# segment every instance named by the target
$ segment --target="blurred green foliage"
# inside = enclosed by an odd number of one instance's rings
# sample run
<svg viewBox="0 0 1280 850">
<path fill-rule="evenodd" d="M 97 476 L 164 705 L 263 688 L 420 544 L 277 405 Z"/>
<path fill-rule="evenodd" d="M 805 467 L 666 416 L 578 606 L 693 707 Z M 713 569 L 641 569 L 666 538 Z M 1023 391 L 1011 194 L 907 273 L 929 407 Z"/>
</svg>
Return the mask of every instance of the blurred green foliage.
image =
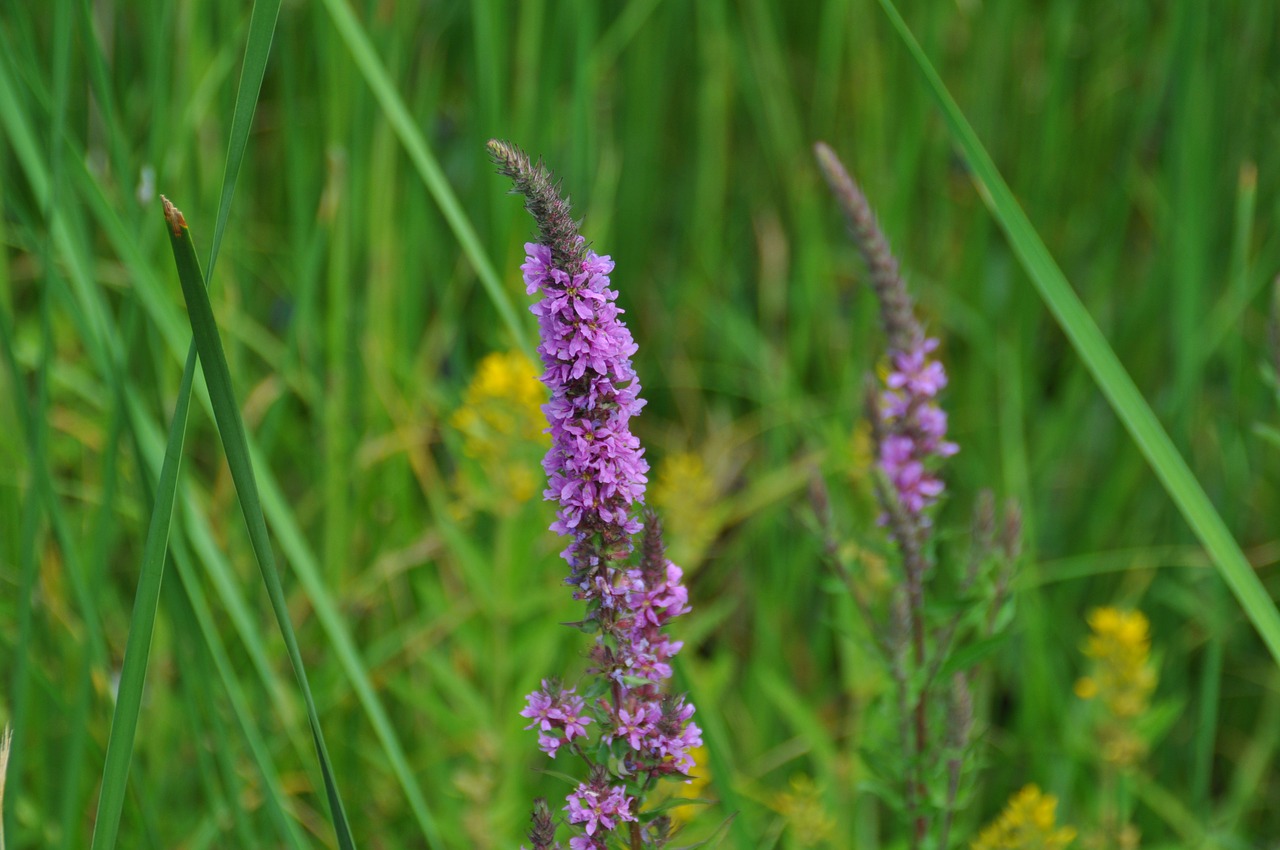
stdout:
<svg viewBox="0 0 1280 850">
<path fill-rule="evenodd" d="M 573 197 L 588 240 L 613 258 L 649 404 L 636 426 L 653 462 L 692 453 L 712 472 L 716 499 L 684 550 L 697 554 L 681 679 L 726 745 L 705 796 L 737 802 L 733 846 L 805 843 L 784 812 L 824 806 L 833 846 L 880 847 L 894 814 L 863 790 L 858 754 L 877 680 L 851 603 L 820 566 L 820 543 L 808 532 L 805 488 L 813 469 L 826 473 L 845 532 L 871 553 L 882 548 L 855 435 L 863 380 L 881 351 L 872 297 L 809 153 L 813 139 L 831 142 L 859 177 L 903 261 L 952 379 L 946 401 L 962 452 L 952 462 L 941 527 L 963 526 L 981 486 L 1022 500 L 1028 536 L 1013 639 L 992 662 L 979 713 L 988 769 L 959 835 L 969 835 L 1030 781 L 1055 794 L 1063 821 L 1083 825 L 1099 807 L 1087 710 L 1073 695 L 1088 608 L 1114 602 L 1148 613 L 1169 722 L 1126 793 L 1146 846 L 1250 846 L 1277 833 L 1280 675 L 1034 293 L 972 188 L 910 60 L 874 1 L 384 2 L 352 9 L 526 324 L 518 265 L 532 225 L 484 154 L 485 139 L 503 136 L 546 158 Z M 286 587 L 352 825 L 363 847 L 426 846 L 337 650 L 289 566 L 310 557 L 339 609 L 449 847 L 514 847 L 534 793 L 564 797 L 516 712 L 540 677 L 580 670 L 584 636 L 557 624 L 575 620 L 546 504 L 462 515 L 450 482 L 480 475 L 452 423 L 480 359 L 515 342 L 348 47 L 351 23 L 321 3 L 285 2 L 211 295 L 247 425 L 278 496 L 267 518 L 283 555 Z M 12 3 L 0 13 L 0 326 L 0 717 L 16 724 L 5 811 L 8 847 L 83 846 L 88 835 L 157 467 L 189 335 L 155 192 L 174 198 L 199 239 L 211 237 L 250 8 L 245 2 Z M 904 2 L 904 14 L 1052 251 L 1275 595 L 1280 457 L 1258 433 L 1280 419 L 1266 358 L 1268 283 L 1280 265 L 1279 7 L 1268 3 Z M 317 842 L 329 841 L 309 741 L 207 408 L 196 401 L 121 841 L 127 847 L 280 844 L 236 704 L 246 709 L 272 758 L 288 811 Z M 699 811 L 694 828 L 705 835 L 733 811 L 728 804 Z M 804 786 L 805 807 L 769 805 Z"/>
</svg>

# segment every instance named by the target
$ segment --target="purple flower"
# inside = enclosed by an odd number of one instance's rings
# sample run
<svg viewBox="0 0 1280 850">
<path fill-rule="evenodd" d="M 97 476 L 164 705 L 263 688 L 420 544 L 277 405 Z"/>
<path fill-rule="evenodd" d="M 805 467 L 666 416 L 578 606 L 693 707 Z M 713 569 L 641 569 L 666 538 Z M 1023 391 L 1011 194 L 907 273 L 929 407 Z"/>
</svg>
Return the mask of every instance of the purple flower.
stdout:
<svg viewBox="0 0 1280 850">
<path fill-rule="evenodd" d="M 521 711 L 520 715 L 533 720 L 525 729 L 539 728 L 540 732 L 538 740 L 540 748 L 553 758 L 562 745 L 586 734 L 585 725 L 592 722 L 590 717 L 584 715 L 585 705 L 584 700 L 575 694 L 573 689 L 561 689 L 556 683 L 543 680 L 542 689 L 527 695 L 527 707 Z M 563 730 L 564 738 L 552 733 L 556 730 Z"/>
<path fill-rule="evenodd" d="M 625 738 L 633 750 L 642 750 L 643 742 L 655 730 L 657 722 L 661 717 L 660 709 L 651 703 L 640 705 L 633 713 L 624 708 L 619 710 L 618 717 L 611 738 Z"/>
<path fill-rule="evenodd" d="M 936 503 L 944 489 L 943 483 L 931 470 L 937 460 L 956 454 L 959 446 L 945 440 L 947 418 L 934 399 L 948 382 L 941 363 L 928 357 L 938 346 L 937 340 L 917 335 L 908 350 L 894 350 L 889 353 L 894 368 L 885 379 L 886 390 L 881 394 L 879 414 L 884 435 L 880 442 L 879 465 L 890 482 L 903 509 L 925 528 L 931 523 L 924 512 Z"/>
<path fill-rule="evenodd" d="M 528 293 L 543 295 L 530 309 L 539 320 L 541 342 L 539 349 L 545 368 L 542 379 L 551 391 L 551 400 L 545 407 L 553 443 L 543 463 L 549 479 L 545 497 L 560 504 L 553 530 L 573 538 L 565 554 L 571 568 L 570 582 L 577 587 L 580 598 L 598 600 L 602 587 L 589 576 L 600 567 L 599 556 L 586 543 L 597 534 L 625 551 L 629 537 L 641 529 L 632 512 L 633 506 L 642 501 L 649 469 L 638 439 L 630 432 L 629 421 L 644 405 L 630 357 L 637 349 L 615 303 L 618 294 L 608 287 L 613 261 L 588 250 L 579 270 L 572 274 L 554 266 L 550 247 L 529 242 L 523 272 Z"/>
<path fill-rule="evenodd" d="M 594 836 L 598 829 L 613 830 L 618 822 L 628 822 L 636 819 L 629 810 L 630 798 L 626 796 L 625 788 L 621 786 L 604 787 L 598 780 L 590 783 L 582 783 L 567 798 L 567 804 L 565 808 L 569 813 L 569 822 L 573 824 L 585 823 L 584 830 L 587 836 Z"/>
</svg>

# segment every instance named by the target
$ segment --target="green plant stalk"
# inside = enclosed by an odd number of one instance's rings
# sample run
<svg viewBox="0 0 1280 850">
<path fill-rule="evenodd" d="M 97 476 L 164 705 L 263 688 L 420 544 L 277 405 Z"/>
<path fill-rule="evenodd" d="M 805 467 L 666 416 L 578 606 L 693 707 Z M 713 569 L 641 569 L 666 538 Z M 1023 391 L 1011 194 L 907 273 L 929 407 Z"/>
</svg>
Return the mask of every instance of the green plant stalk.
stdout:
<svg viewBox="0 0 1280 850">
<path fill-rule="evenodd" d="M 195 341 L 189 345 L 179 394 L 151 518 L 121 679 L 121 695 L 113 718 L 93 843 L 93 849 L 114 847 L 132 751 L 168 543 L 196 360 Z M 280 0 L 254 2 L 240 80 L 238 86 L 209 267 L 213 272 L 245 150 L 278 16 Z M 119 727 L 123 737 L 117 741 L 115 731 Z"/>
<path fill-rule="evenodd" d="M 1129 434 L 1206 550 L 1275 660 L 1280 666 L 1280 614 L 1241 550 L 1205 492 L 1041 240 L 977 136 L 891 0 L 879 0 L 887 16 L 911 54 L 968 165 L 981 198 L 1006 235 L 1013 250 L 1044 301 Z"/>
<path fill-rule="evenodd" d="M 306 706 L 314 744 L 322 773 L 331 815 L 339 846 L 345 850 L 354 850 L 355 845 L 332 770 L 315 703 L 307 678 L 298 643 L 290 621 L 285 597 L 263 514 L 243 423 L 233 392 L 229 370 L 188 227 L 182 214 L 166 199 L 162 197 L 167 225 L 202 369 L 210 394 L 216 421 L 254 552 Z"/>
</svg>

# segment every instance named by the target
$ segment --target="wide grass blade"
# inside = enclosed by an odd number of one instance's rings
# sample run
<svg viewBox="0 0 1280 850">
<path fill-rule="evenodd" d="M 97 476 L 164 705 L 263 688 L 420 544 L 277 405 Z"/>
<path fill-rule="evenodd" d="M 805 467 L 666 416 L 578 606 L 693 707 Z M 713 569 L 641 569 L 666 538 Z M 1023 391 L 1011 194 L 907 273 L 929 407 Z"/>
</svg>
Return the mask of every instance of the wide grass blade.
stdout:
<svg viewBox="0 0 1280 850">
<path fill-rule="evenodd" d="M 287 603 L 266 526 L 243 423 L 231 384 L 230 373 L 188 227 L 181 213 L 166 199 L 162 199 L 180 280 L 216 421 L 253 549 L 304 700 L 339 846 L 345 849 L 355 846 L 334 776 L 296 636 L 289 618 Z"/>
<path fill-rule="evenodd" d="M 1044 301 L 1164 487 L 1208 553 L 1276 661 L 1280 665 L 1280 615 L 1254 571 L 1205 492 L 1045 246 L 977 136 L 891 0 L 879 0 L 923 76 L 969 168 L 982 199 L 1006 235 L 1013 250 Z"/>
</svg>

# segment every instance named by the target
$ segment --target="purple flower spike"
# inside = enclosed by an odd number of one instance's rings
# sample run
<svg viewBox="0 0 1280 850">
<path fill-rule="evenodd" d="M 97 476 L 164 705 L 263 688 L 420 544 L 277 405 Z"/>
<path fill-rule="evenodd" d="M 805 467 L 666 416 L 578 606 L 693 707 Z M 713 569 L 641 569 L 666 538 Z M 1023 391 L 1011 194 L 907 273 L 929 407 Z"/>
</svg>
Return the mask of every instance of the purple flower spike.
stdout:
<svg viewBox="0 0 1280 850">
<path fill-rule="evenodd" d="M 610 592 L 599 582 L 602 559 L 613 560 L 628 553 L 630 536 L 640 531 L 640 523 L 632 517 L 632 508 L 643 499 L 649 469 L 638 440 L 630 431 L 629 421 L 645 404 L 638 396 L 640 387 L 630 359 L 636 348 L 628 329 L 618 318 L 624 312 L 613 304 L 618 294 L 608 287 L 612 260 L 587 251 L 579 270 L 572 275 L 551 265 L 552 252 L 548 246 L 528 243 L 526 263 L 522 267 L 527 289 L 544 297 L 530 308 L 539 321 L 541 341 L 539 349 L 545 368 L 542 379 L 551 391 L 551 400 L 545 407 L 553 443 L 543 463 L 549 479 L 545 497 L 560 504 L 553 530 L 573 538 L 566 552 L 578 598 L 605 602 Z M 610 544 L 606 552 L 597 551 L 592 541 L 597 534 Z"/>
<path fill-rule="evenodd" d="M 649 466 L 629 422 L 645 406 L 631 359 L 637 350 L 610 282 L 614 261 L 587 248 L 549 172 L 512 145 L 491 140 L 488 147 L 503 174 L 511 177 L 537 222 L 542 242 L 527 244 L 522 273 L 527 293 L 539 297 L 530 309 L 538 321 L 544 382 L 551 396 L 544 408 L 553 445 L 542 462 L 549 481 L 543 496 L 559 505 L 552 530 L 570 539 L 564 553 L 574 597 L 587 603 L 585 623 L 596 632 L 589 673 L 599 677 L 591 704 L 549 680 L 529 696 L 522 714 L 539 733 L 539 747 L 553 759 L 563 748 L 587 762 L 591 777 L 567 797 L 568 822 L 581 830 L 569 840 L 570 850 L 603 850 L 618 824 L 634 821 L 654 778 L 686 774 L 695 767 L 690 751 L 701 744 L 701 729 L 691 721 L 693 706 L 663 690 L 672 675 L 671 660 L 683 645 L 664 634 L 665 625 L 690 609 L 681 569 L 666 559 L 657 517 L 649 513 L 640 522 Z M 624 741 L 607 766 L 593 762 L 592 755 L 608 748 L 570 743 L 587 736 L 591 720 L 602 744 Z M 637 565 L 633 563 L 635 535 L 643 533 Z"/>
<path fill-rule="evenodd" d="M 956 443 L 945 441 L 946 415 L 933 399 L 948 383 L 942 364 L 929 356 L 938 346 L 937 340 L 917 337 L 917 342 L 908 349 L 890 351 L 890 359 L 894 367 L 885 380 L 886 390 L 881 394 L 879 415 L 884 436 L 880 443 L 879 465 L 896 492 L 898 503 L 925 528 L 931 523 L 924 512 L 937 501 L 944 489 L 943 482 L 930 471 L 936 460 L 954 455 L 958 450 Z"/>
<path fill-rule="evenodd" d="M 918 535 L 932 523 L 925 512 L 937 502 L 945 488 L 934 472 L 938 461 L 955 454 L 959 446 L 945 440 L 947 417 L 934 400 L 948 382 L 942 363 L 930 357 L 938 347 L 938 340 L 927 337 L 915 316 L 913 304 L 897 262 L 864 194 L 828 145 L 819 143 L 815 150 L 821 168 L 846 217 L 851 234 L 866 263 L 872 287 L 880 303 L 881 321 L 888 339 L 888 357 L 892 367 L 871 413 L 878 446 L 878 465 L 891 484 L 906 527 L 895 527 L 889 507 L 879 521 L 888 525 L 905 549 L 918 549 Z"/>
</svg>

